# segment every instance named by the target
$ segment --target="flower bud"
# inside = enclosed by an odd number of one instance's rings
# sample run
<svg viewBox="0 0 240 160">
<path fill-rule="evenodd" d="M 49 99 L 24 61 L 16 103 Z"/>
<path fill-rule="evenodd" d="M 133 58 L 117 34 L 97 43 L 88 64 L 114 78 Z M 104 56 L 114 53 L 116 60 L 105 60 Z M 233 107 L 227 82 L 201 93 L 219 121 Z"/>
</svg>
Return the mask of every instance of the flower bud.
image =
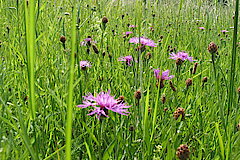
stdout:
<svg viewBox="0 0 240 160">
<path fill-rule="evenodd" d="M 179 159 L 181 160 L 185 160 L 189 159 L 190 153 L 190 151 L 187 145 L 185 144 L 181 144 L 177 149 L 177 150 L 176 154 Z"/>
<path fill-rule="evenodd" d="M 177 108 L 173 115 L 175 120 L 176 120 L 181 116 L 182 116 L 181 120 L 184 120 L 185 116 L 185 109 L 184 109 L 180 107 L 178 108 Z"/>
<path fill-rule="evenodd" d="M 218 46 L 213 42 L 212 42 L 208 45 L 208 49 L 209 53 L 214 54 L 215 52 L 216 54 L 218 50 Z"/>
</svg>

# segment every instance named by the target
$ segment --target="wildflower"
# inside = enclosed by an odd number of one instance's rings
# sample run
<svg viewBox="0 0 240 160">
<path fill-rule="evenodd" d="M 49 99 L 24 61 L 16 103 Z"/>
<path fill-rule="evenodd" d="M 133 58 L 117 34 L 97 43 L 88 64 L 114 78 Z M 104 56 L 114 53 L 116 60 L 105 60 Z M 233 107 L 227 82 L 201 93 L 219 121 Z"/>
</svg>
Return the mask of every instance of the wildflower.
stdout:
<svg viewBox="0 0 240 160">
<path fill-rule="evenodd" d="M 205 83 L 208 81 L 208 77 L 203 77 L 202 82 Z"/>
<path fill-rule="evenodd" d="M 199 27 L 200 30 L 205 30 L 205 28 L 203 27 Z"/>
<path fill-rule="evenodd" d="M 122 57 L 121 57 L 117 60 L 120 61 L 125 61 L 128 66 L 131 66 L 131 61 L 133 61 L 133 59 L 131 55 L 128 56 Z"/>
<path fill-rule="evenodd" d="M 187 145 L 185 144 L 181 144 L 177 149 L 176 156 L 177 154 L 177 156 L 180 160 L 184 160 L 189 159 L 190 153 L 190 151 Z"/>
<path fill-rule="evenodd" d="M 165 104 L 166 100 L 166 97 L 164 93 L 161 98 L 162 104 Z"/>
<path fill-rule="evenodd" d="M 61 36 L 60 39 L 60 41 L 64 44 L 66 41 L 66 37 L 65 36 Z"/>
<path fill-rule="evenodd" d="M 124 34 L 123 38 L 130 37 L 128 36 L 134 32 L 128 31 L 124 33 L 122 34 Z"/>
<path fill-rule="evenodd" d="M 184 109 L 180 107 L 178 108 L 177 108 L 173 115 L 175 120 L 177 120 L 181 115 L 181 119 L 184 120 L 185 116 L 185 109 Z"/>
<path fill-rule="evenodd" d="M 130 31 L 128 31 L 124 33 L 126 34 L 124 35 L 128 35 L 134 33 Z"/>
<path fill-rule="evenodd" d="M 108 23 L 108 18 L 104 16 L 102 19 L 102 23 L 104 24 Z"/>
<path fill-rule="evenodd" d="M 154 41 L 145 37 L 134 37 L 129 40 L 130 43 L 139 44 L 139 43 L 143 45 L 144 46 L 158 47 L 156 46 L 156 42 L 155 44 Z"/>
<path fill-rule="evenodd" d="M 133 25 L 129 25 L 128 27 L 131 28 L 135 28 L 137 26 Z"/>
<path fill-rule="evenodd" d="M 218 49 L 218 46 L 213 42 L 211 42 L 208 46 L 208 51 L 212 54 L 217 53 Z"/>
<path fill-rule="evenodd" d="M 129 115 L 127 114 L 131 112 L 128 112 L 126 108 L 128 108 L 132 106 L 127 106 L 126 103 L 118 103 L 118 101 L 113 98 L 115 97 L 110 95 L 110 90 L 107 92 L 101 92 L 94 97 L 90 92 L 88 95 L 82 97 L 86 100 L 82 102 L 84 103 L 76 107 L 86 108 L 91 106 L 92 107 L 96 109 L 87 115 L 91 115 L 89 116 L 96 114 L 98 119 L 100 119 L 101 116 L 109 117 L 108 114 L 108 112 L 109 110 L 120 114 L 123 115 Z"/>
<path fill-rule="evenodd" d="M 190 78 L 189 77 L 186 81 L 186 86 L 187 88 L 192 85 L 192 79 Z"/>
<path fill-rule="evenodd" d="M 86 70 L 86 69 L 91 67 L 92 66 L 89 61 L 80 61 L 80 66 L 82 70 Z"/>
<path fill-rule="evenodd" d="M 138 100 L 142 99 L 141 98 L 141 92 L 142 91 L 138 90 L 134 93 L 134 97 Z"/>
<path fill-rule="evenodd" d="M 240 122 L 237 126 L 237 130 L 240 131 Z"/>
<path fill-rule="evenodd" d="M 81 47 L 82 46 L 87 46 L 85 45 L 91 46 L 91 44 L 95 44 L 97 42 L 92 40 L 94 39 L 91 38 L 91 36 L 88 36 L 88 38 L 85 38 L 84 41 L 80 42 Z"/>
<path fill-rule="evenodd" d="M 175 60 L 179 59 L 183 61 L 187 60 L 191 62 L 194 61 L 192 56 L 191 58 L 188 54 L 189 53 L 187 53 L 183 51 L 181 52 L 176 53 L 178 54 L 172 53 L 170 53 L 170 56 L 172 56 L 168 59 L 174 59 Z"/>
<path fill-rule="evenodd" d="M 194 65 L 193 69 L 192 74 L 195 74 L 197 69 L 198 63 L 194 63 Z"/>
<path fill-rule="evenodd" d="M 225 30 L 222 30 L 220 31 L 224 34 L 230 31 Z"/>
<path fill-rule="evenodd" d="M 161 75 L 160 74 L 160 70 L 158 69 L 154 69 L 154 74 L 157 79 L 165 80 L 169 80 L 173 78 L 174 76 L 175 75 L 170 75 L 169 77 L 169 74 L 170 70 L 163 71 Z"/>
</svg>

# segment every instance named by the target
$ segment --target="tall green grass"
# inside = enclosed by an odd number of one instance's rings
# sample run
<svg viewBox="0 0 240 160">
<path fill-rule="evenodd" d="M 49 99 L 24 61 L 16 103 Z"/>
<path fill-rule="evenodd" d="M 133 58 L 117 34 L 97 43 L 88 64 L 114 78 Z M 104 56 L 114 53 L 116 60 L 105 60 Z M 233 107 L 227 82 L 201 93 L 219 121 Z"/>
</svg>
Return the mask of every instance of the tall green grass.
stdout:
<svg viewBox="0 0 240 160">
<path fill-rule="evenodd" d="M 72 111 L 74 106 L 73 105 L 73 101 L 74 83 L 75 62 L 76 46 L 76 25 L 77 15 L 77 11 L 76 7 L 73 7 L 72 17 L 72 21 L 71 42 L 71 51 L 70 62 L 70 66 L 69 83 L 68 91 L 67 110 L 67 114 L 66 133 L 66 160 L 71 160 L 71 153 L 72 129 L 72 117 L 73 111 Z"/>
<path fill-rule="evenodd" d="M 237 19 L 232 19 L 236 3 L 230 0 L 227 5 L 201 0 L 196 1 L 190 0 L 176 1 L 172 0 L 150 1 L 113 1 L 105 0 L 91 1 L 87 0 L 75 1 L 30 1 L 27 7 L 26 1 L 0 0 L 0 46 L 0 93 L 0 159 L 127 159 L 176 159 L 176 151 L 180 144 L 187 144 L 191 150 L 190 159 L 239 159 L 240 134 L 235 127 L 240 120 L 236 90 L 239 83 L 239 47 L 234 45 L 239 41 L 236 39 Z M 114 97 L 125 96 L 125 102 L 132 106 L 128 109 L 131 113 L 127 116 L 122 116 L 109 111 L 109 118 L 105 118 L 100 122 L 95 117 L 87 116 L 88 108 L 82 109 L 74 106 L 82 104 L 83 96 L 90 92 L 94 94 L 109 89 Z M 185 61 L 178 69 L 174 60 L 169 59 L 169 48 L 174 48 L 178 51 L 184 50 L 200 64 L 195 75 L 190 72 L 193 63 Z M 167 80 L 163 89 L 156 87 L 156 81 L 152 68 L 163 70 L 170 69 L 170 73 L 175 76 L 172 81 L 176 88 L 176 92 L 172 91 Z M 139 46 L 129 43 L 129 38 L 144 36 L 154 40 L 159 47 L 146 47 L 146 51 L 141 53 L 135 50 Z M 218 80 L 216 84 L 210 55 L 207 50 L 207 45 L 213 41 L 218 45 L 219 56 L 217 60 L 216 71 Z M 79 44 L 90 35 L 94 39 L 99 50 L 99 55 L 95 54 L 91 47 L 88 55 L 87 47 Z M 141 60 L 133 63 L 132 67 L 118 61 L 118 57 L 130 55 Z M 173 113 L 179 107 L 184 108 L 186 113 L 184 120 L 174 120 Z M 81 70 L 79 63 L 82 59 L 92 62 L 92 67 L 85 71 Z M 139 104 L 134 97 L 134 92 L 140 88 L 142 96 Z M 101 27 L 101 21 L 104 15 L 109 19 L 104 31 Z M 189 78 L 193 78 L 193 85 L 186 89 L 185 81 Z M 62 34 L 67 38 L 64 49 L 59 39 Z M 128 31 L 134 32 L 127 38 L 123 38 L 123 32 Z M 144 57 L 147 51 L 153 55 L 149 60 Z M 164 93 L 167 102 L 161 104 L 161 98 Z M 208 77 L 208 81 L 203 86 L 202 77 Z M 137 25 L 137 28 L 127 28 L 128 24 Z M 226 34 L 220 33 L 224 29 L 229 30 Z M 230 28 L 234 25 L 235 20 L 235 30 Z M 198 30 L 202 26 L 206 30 Z M 148 28 L 153 26 L 154 32 Z"/>
</svg>

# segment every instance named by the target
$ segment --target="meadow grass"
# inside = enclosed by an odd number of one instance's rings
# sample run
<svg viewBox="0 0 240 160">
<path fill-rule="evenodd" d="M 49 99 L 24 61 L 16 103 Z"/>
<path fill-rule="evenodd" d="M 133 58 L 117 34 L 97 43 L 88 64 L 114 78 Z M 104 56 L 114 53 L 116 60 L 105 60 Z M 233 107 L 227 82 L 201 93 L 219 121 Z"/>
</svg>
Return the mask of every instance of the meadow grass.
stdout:
<svg viewBox="0 0 240 160">
<path fill-rule="evenodd" d="M 229 0 L 226 5 L 217 1 L 197 0 L 182 0 L 178 1 L 168 0 L 145 1 L 97 0 L 82 0 L 76 1 L 58 0 L 50 1 L 42 0 L 28 1 L 0 0 L 0 50 L 1 60 L 0 83 L 1 87 L 0 102 L 0 159 L 126 159 L 177 159 L 176 152 L 178 147 L 182 144 L 187 144 L 190 150 L 190 159 L 240 159 L 240 133 L 236 127 L 240 122 L 240 91 L 236 90 L 240 86 L 239 75 L 239 36 L 237 32 L 238 18 L 238 1 Z M 120 115 L 110 111 L 108 117 L 99 120 L 94 116 L 88 116 L 89 108 L 83 109 L 75 106 L 83 103 L 83 96 L 90 93 L 96 96 L 100 91 L 109 91 L 117 98 L 121 95 L 130 107 L 128 116 Z M 162 71 L 169 69 L 171 75 L 176 76 L 171 79 L 177 91 L 172 91 L 168 79 L 164 81 L 165 86 L 162 88 L 154 76 L 153 70 L 158 68 Z M 130 37 L 146 36 L 157 43 L 157 47 L 146 46 L 145 51 L 135 50 L 142 45 L 128 43 Z M 175 52 L 186 51 L 196 62 L 185 61 L 178 67 L 174 59 L 169 59 L 171 50 Z M 79 45 L 89 36 L 94 40 L 99 53 L 97 55 L 92 47 Z M 210 42 L 214 42 L 218 47 L 218 54 L 214 55 L 215 60 L 212 64 L 212 55 L 207 49 Z M 131 55 L 134 60 L 131 67 L 119 61 L 118 57 Z M 185 116 L 174 119 L 174 111 L 179 107 L 185 109 Z M 91 62 L 92 67 L 84 71 L 78 63 L 84 60 Z M 137 99 L 133 96 L 136 91 L 141 91 L 141 98 Z M 186 81 L 190 77 L 193 82 L 191 86 L 186 87 Z M 196 73 L 192 74 L 194 62 L 198 63 Z M 123 32 L 132 31 L 129 37 L 124 38 Z M 65 44 L 60 41 L 61 35 L 67 38 Z M 102 19 L 105 15 L 109 21 L 104 25 Z M 206 83 L 201 82 L 204 77 L 209 78 Z M 129 28 L 128 25 L 135 25 L 135 28 Z M 150 52 L 150 59 L 145 55 Z M 164 96 L 167 100 L 162 103 Z M 228 30 L 223 34 L 221 30 Z M 201 31 L 200 27 L 206 28 Z"/>
</svg>

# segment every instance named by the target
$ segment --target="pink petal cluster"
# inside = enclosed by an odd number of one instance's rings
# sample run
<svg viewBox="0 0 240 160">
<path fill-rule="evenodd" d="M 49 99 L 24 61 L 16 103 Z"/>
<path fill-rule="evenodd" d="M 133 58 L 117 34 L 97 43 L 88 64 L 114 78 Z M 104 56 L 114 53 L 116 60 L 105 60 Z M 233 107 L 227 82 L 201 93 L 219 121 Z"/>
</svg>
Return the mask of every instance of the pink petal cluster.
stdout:
<svg viewBox="0 0 240 160">
<path fill-rule="evenodd" d="M 120 61 L 127 62 L 125 63 L 129 66 L 131 66 L 131 61 L 133 61 L 133 58 L 130 54 L 129 56 L 121 57 L 117 60 Z"/>
<path fill-rule="evenodd" d="M 204 30 L 206 28 L 203 27 L 199 27 L 200 30 Z"/>
<path fill-rule="evenodd" d="M 222 33 L 226 33 L 230 31 L 225 30 L 221 30 Z"/>
<path fill-rule="evenodd" d="M 184 52 L 178 52 L 177 54 L 173 53 L 170 53 L 170 56 L 172 56 L 168 59 L 175 59 L 173 60 L 181 59 L 182 61 L 189 60 L 190 62 L 194 61 L 192 56 L 191 58 L 188 54 L 189 53 L 187 53 L 183 51 Z"/>
<path fill-rule="evenodd" d="M 128 27 L 131 28 L 135 28 L 137 26 L 133 25 L 129 25 Z"/>
<path fill-rule="evenodd" d="M 161 80 L 161 81 L 165 80 L 169 80 L 173 78 L 175 76 L 173 75 L 169 75 L 170 71 L 170 70 L 163 71 L 161 74 L 161 71 L 158 69 L 154 69 L 153 72 L 154 70 L 154 74 L 156 78 Z"/>
<path fill-rule="evenodd" d="M 92 40 L 94 39 L 90 38 L 85 38 L 84 41 L 80 42 L 80 45 L 83 46 L 94 44 L 97 42 Z"/>
<path fill-rule="evenodd" d="M 129 42 L 130 43 L 139 44 L 139 43 L 145 46 L 157 47 L 157 44 L 152 40 L 145 37 L 134 37 L 130 39 Z"/>
<path fill-rule="evenodd" d="M 90 68 L 92 66 L 89 61 L 80 61 L 80 67 L 83 69 Z"/>
<path fill-rule="evenodd" d="M 76 106 L 79 107 L 83 108 L 92 107 L 96 109 L 94 110 L 90 113 L 87 115 L 92 115 L 96 114 L 98 119 L 100 119 L 101 116 L 109 117 L 108 114 L 108 110 L 118 113 L 122 115 L 129 115 L 127 114 L 131 112 L 128 112 L 126 108 L 128 108 L 132 106 L 127 106 L 126 103 L 118 103 L 118 102 L 114 97 L 110 95 L 110 91 L 106 92 L 101 92 L 94 97 L 90 92 L 87 96 L 83 96 L 84 99 L 83 104 Z"/>
</svg>

